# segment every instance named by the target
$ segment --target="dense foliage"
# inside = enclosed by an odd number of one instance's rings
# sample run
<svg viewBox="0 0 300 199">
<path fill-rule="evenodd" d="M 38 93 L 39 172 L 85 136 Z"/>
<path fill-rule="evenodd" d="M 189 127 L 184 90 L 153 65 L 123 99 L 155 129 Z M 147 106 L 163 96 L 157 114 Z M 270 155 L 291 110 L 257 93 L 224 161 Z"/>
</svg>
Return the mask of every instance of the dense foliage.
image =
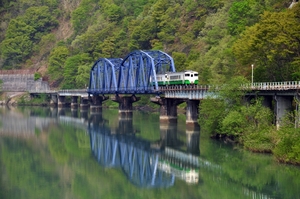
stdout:
<svg viewBox="0 0 300 199">
<path fill-rule="evenodd" d="M 237 92 L 237 87 L 245 81 L 241 76 L 233 79 L 226 85 L 218 89 L 218 98 L 214 98 L 203 100 L 200 105 L 200 116 L 199 120 L 203 134 L 208 132 L 211 136 L 222 137 L 227 141 L 236 142 L 243 145 L 247 149 L 257 152 L 262 152 L 273 153 L 278 161 L 300 165 L 300 144 L 299 124 L 297 124 L 300 113 L 288 112 L 280 123 L 280 128 L 276 129 L 274 122 L 274 117 L 270 108 L 263 106 L 263 99 L 259 98 L 250 99 L 250 104 L 248 99 L 244 98 L 246 90 Z M 295 99 L 294 103 L 300 105 Z"/>
<path fill-rule="evenodd" d="M 200 84 L 213 84 L 225 82 L 235 75 L 242 75 L 248 78 L 251 70 L 250 65 L 255 63 L 255 81 L 272 81 L 295 80 L 299 77 L 299 70 L 296 66 L 299 62 L 299 6 L 288 9 L 290 1 L 282 0 L 257 1 L 251 0 L 204 0 L 123 0 L 78 0 L 70 2 L 65 0 L 16 0 L 12 1 L 0 0 L 0 30 L 0 69 L 35 68 L 45 76 L 49 76 L 55 87 L 72 88 L 82 88 L 88 83 L 89 71 L 94 61 L 101 57 L 123 57 L 133 50 L 140 49 L 158 49 L 166 52 L 173 56 L 177 70 L 192 69 L 200 71 Z"/>
</svg>

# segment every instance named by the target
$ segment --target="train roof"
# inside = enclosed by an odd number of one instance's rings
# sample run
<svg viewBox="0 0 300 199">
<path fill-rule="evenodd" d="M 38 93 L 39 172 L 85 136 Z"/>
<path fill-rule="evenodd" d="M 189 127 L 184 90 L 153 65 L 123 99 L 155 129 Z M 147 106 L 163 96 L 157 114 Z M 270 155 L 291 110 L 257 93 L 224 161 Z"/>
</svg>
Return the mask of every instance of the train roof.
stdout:
<svg viewBox="0 0 300 199">
<path fill-rule="evenodd" d="M 197 71 L 189 70 L 183 70 L 185 71 L 175 72 L 167 72 L 163 74 L 167 74 L 180 73 L 190 72 L 199 73 Z"/>
</svg>

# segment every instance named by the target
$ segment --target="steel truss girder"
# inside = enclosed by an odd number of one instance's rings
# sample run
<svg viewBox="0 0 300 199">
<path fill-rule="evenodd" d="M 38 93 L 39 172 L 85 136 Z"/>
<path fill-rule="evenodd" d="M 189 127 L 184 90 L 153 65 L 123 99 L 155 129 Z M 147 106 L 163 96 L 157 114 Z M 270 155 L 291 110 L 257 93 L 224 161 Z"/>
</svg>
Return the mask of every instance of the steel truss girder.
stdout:
<svg viewBox="0 0 300 199">
<path fill-rule="evenodd" d="M 103 58 L 99 58 L 95 63 L 92 68 L 90 72 L 89 93 L 98 94 L 102 94 L 115 92 L 118 90 L 115 72 L 119 66 L 119 65 L 122 61 L 122 59 L 120 58 L 109 58 L 111 59 Z"/>
<path fill-rule="evenodd" d="M 96 61 L 91 70 L 90 75 L 90 79 L 88 91 L 89 94 L 136 94 L 157 93 L 159 89 L 157 81 L 156 74 L 160 74 L 168 72 L 176 72 L 174 62 L 172 57 L 165 53 L 161 51 L 148 50 L 148 51 L 137 50 L 130 53 L 123 59 L 110 59 L 102 58 Z"/>
</svg>

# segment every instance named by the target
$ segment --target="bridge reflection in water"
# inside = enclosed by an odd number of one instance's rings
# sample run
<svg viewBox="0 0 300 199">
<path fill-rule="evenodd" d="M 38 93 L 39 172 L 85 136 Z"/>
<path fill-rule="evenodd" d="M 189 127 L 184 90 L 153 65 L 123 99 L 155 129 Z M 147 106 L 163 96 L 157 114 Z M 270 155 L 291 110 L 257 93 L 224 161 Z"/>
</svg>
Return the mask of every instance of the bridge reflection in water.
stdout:
<svg viewBox="0 0 300 199">
<path fill-rule="evenodd" d="M 228 179 L 228 168 L 223 168 L 223 165 L 231 161 L 232 155 L 225 153 L 226 157 L 220 165 L 200 156 L 199 145 L 199 130 L 197 127 L 187 128 L 183 133 L 175 124 L 160 124 L 160 139 L 156 141 L 151 141 L 140 138 L 141 136 L 134 132 L 140 132 L 134 127 L 132 117 L 120 117 L 116 120 L 102 117 L 102 113 L 76 112 L 71 112 L 65 108 L 64 110 L 48 110 L 45 117 L 36 116 L 32 111 L 28 114 L 16 111 L 2 110 L 0 116 L 1 121 L 0 130 L 0 136 L 12 136 L 20 139 L 37 138 L 35 131 L 38 129 L 42 131 L 52 125 L 57 123 L 71 125 L 85 130 L 86 134 L 91 139 L 86 139 L 87 143 L 80 144 L 82 146 L 90 148 L 99 164 L 107 168 L 120 168 L 128 178 L 130 182 L 140 187 L 145 188 L 170 187 L 174 184 L 175 179 L 180 179 L 190 183 L 203 183 L 204 180 L 215 182 L 221 186 L 226 187 L 230 190 L 234 188 L 237 183 L 242 195 L 249 198 L 272 198 L 266 186 L 259 190 L 244 185 L 235 179 Z M 280 183 L 276 182 L 279 187 L 276 189 L 281 190 Z M 185 148 L 186 152 L 177 149 Z M 201 173 L 203 179 L 200 179 L 199 173 Z M 180 140 L 186 140 L 185 144 Z M 181 137 L 186 135 L 185 139 Z"/>
<path fill-rule="evenodd" d="M 168 147 L 182 144 L 177 139 L 177 124 L 161 124 L 160 129 L 161 139 L 157 141 L 153 142 L 137 137 L 132 123 L 133 121 L 131 115 L 119 116 L 118 128 L 112 128 L 108 127 L 108 122 L 104 122 L 99 120 L 90 123 L 89 130 L 91 146 L 91 149 L 95 157 L 100 164 L 105 167 L 117 167 L 121 168 L 130 181 L 134 184 L 140 187 L 145 187 L 149 188 L 154 187 L 168 187 L 174 185 L 175 176 L 189 183 L 197 183 L 199 178 L 199 173 L 197 159 L 198 156 L 184 153 Z M 189 136 L 192 136 L 197 139 L 189 139 L 188 146 L 193 146 L 192 148 L 196 148 L 195 153 L 199 154 L 199 127 L 189 131 Z M 191 144 L 196 141 L 197 144 Z"/>
<path fill-rule="evenodd" d="M 111 134 L 110 129 L 105 127 L 100 128 L 91 128 L 89 129 L 91 145 L 91 149 L 95 157 L 100 164 L 105 167 L 120 167 L 132 183 L 140 187 L 150 188 L 155 187 L 168 187 L 173 185 L 175 178 L 174 174 L 167 173 L 159 169 L 158 168 L 159 158 L 161 151 L 150 147 L 150 142 L 137 138 L 133 135 L 119 134 Z"/>
</svg>

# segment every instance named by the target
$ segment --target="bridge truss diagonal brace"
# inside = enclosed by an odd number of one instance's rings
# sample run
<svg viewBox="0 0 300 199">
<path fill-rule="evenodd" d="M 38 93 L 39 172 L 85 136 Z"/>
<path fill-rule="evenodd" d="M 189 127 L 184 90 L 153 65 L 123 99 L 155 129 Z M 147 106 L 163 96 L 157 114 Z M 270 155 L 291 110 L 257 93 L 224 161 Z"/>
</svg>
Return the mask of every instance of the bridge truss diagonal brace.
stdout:
<svg viewBox="0 0 300 199">
<path fill-rule="evenodd" d="M 139 101 L 141 98 L 134 95 L 130 96 L 125 96 L 115 95 L 115 97 L 111 99 L 113 101 L 119 103 L 119 113 L 126 112 L 132 112 L 133 108 L 132 104 L 135 102 Z"/>
<path fill-rule="evenodd" d="M 177 105 L 178 105 L 186 101 L 186 99 L 181 99 L 163 98 L 151 98 L 151 102 L 160 105 L 160 120 L 168 122 L 177 121 Z"/>
</svg>

